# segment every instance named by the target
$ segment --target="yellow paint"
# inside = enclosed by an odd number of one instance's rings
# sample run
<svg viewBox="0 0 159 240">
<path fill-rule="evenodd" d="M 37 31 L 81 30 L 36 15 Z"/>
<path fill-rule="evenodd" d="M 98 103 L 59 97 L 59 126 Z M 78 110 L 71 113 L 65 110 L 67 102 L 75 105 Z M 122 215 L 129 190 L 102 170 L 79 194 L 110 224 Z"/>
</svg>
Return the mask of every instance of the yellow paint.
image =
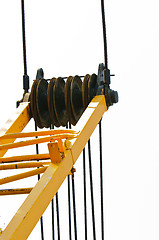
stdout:
<svg viewBox="0 0 159 240">
<path fill-rule="evenodd" d="M 0 136 L 10 133 L 21 132 L 25 127 L 29 121 L 31 117 L 29 103 L 24 102 L 26 103 L 21 103 L 19 107 L 17 108 L 15 112 L 9 120 L 8 118 L 8 120 L 0 130 Z M 9 143 L 13 143 L 14 142 L 16 138 L 11 138 L 13 139 L 0 139 L 0 145 Z M 0 157 L 3 157 L 7 150 L 7 149 L 0 151 Z"/>
<path fill-rule="evenodd" d="M 15 162 L 28 161 L 41 160 L 45 160 L 50 159 L 50 155 L 47 153 L 45 154 L 41 154 L 25 155 L 19 156 L 5 157 L 1 157 L 0 159 L 0 163 L 6 163 Z"/>
<path fill-rule="evenodd" d="M 21 188 L 17 189 L 6 189 L 0 190 L 0 196 L 12 195 L 21 194 L 29 194 L 33 188 Z"/>
<path fill-rule="evenodd" d="M 70 150 L 65 150 L 65 156 L 60 163 L 51 163 L 41 178 L 31 192 L 15 215 L 0 237 L 0 240 L 23 240 L 27 238 L 53 198 L 66 177 L 70 172 L 73 166 L 86 144 L 91 135 L 101 118 L 104 112 L 107 110 L 104 96 L 96 96 L 92 101 L 84 112 L 82 116 L 76 126 L 75 129 L 80 132 L 76 139 L 72 140 L 72 148 L 70 143 Z M 52 159 L 52 154 L 50 150 L 50 156 Z"/>
<path fill-rule="evenodd" d="M 51 141 L 55 141 L 55 140 L 59 141 L 59 140 L 68 138 L 71 139 L 77 137 L 75 134 L 71 134 L 65 133 L 67 134 L 57 134 L 53 136 L 43 137 L 29 140 L 13 143 L 9 143 L 1 145 L 0 146 L 0 152 L 4 150 L 5 150 L 21 147 L 37 144 L 43 143 Z"/>
<path fill-rule="evenodd" d="M 60 163 L 62 159 L 61 156 L 60 151 L 59 153 L 58 143 L 48 143 L 48 147 L 50 155 L 51 161 L 53 163 Z"/>
<path fill-rule="evenodd" d="M 6 170 L 17 169 L 28 168 L 43 167 L 44 165 L 48 165 L 50 164 L 50 160 L 49 162 L 47 161 L 43 162 L 45 161 L 41 162 L 30 162 L 22 163 L 6 164 L 1 164 L 0 166 L 0 170 Z"/>
<path fill-rule="evenodd" d="M 44 167 L 40 168 L 30 171 L 23 173 L 22 173 L 15 175 L 7 177 L 0 179 L 0 185 L 11 182 L 22 179 L 33 176 L 39 174 L 43 173 L 47 168 L 48 167 Z"/>
<path fill-rule="evenodd" d="M 49 130 L 43 131 L 29 132 L 23 133 L 25 132 L 21 133 L 13 133 L 7 134 L 0 136 L 0 141 L 6 139 L 11 139 L 15 138 L 14 139 L 20 138 L 33 137 L 51 135 L 49 136 L 53 135 L 60 134 L 79 134 L 73 130 L 68 129 L 64 130 L 60 129 L 62 130 L 58 129 L 60 130 L 55 129 L 57 130 Z"/>
</svg>

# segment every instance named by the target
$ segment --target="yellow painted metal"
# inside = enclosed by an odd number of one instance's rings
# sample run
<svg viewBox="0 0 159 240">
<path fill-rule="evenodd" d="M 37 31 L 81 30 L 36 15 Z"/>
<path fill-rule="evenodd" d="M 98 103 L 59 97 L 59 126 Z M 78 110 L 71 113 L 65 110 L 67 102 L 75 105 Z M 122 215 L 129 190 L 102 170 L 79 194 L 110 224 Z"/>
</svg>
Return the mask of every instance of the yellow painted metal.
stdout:
<svg viewBox="0 0 159 240">
<path fill-rule="evenodd" d="M 20 132 L 22 131 L 29 121 L 31 117 L 29 103 L 23 102 L 25 103 L 21 103 L 19 107 L 16 110 L 14 114 L 12 114 L 12 117 L 8 119 L 8 120 L 0 130 L 0 136 L 11 133 Z M 15 138 L 11 138 L 13 139 L 1 139 L 0 141 L 0 145 L 14 142 L 15 140 Z M 7 150 L 7 149 L 0 151 L 0 157 L 3 157 Z"/>
<path fill-rule="evenodd" d="M 41 154 L 25 155 L 19 156 L 5 157 L 1 157 L 0 159 L 0 163 L 8 163 L 15 162 L 28 161 L 41 160 L 45 160 L 50 159 L 50 157 L 49 153 L 44 153 L 46 154 Z"/>
<path fill-rule="evenodd" d="M 62 159 L 61 156 L 60 151 L 59 153 L 58 143 L 49 143 L 48 146 L 49 151 L 51 159 L 51 162 L 54 163 L 60 163 Z"/>
<path fill-rule="evenodd" d="M 65 156 L 60 163 L 55 164 L 51 163 L 41 178 L 31 192 L 17 212 L 13 218 L 0 237 L 0 240 L 15 240 L 19 239 L 22 240 L 27 238 L 40 218 L 50 202 L 58 190 L 62 183 L 66 177 L 70 172 L 73 166 L 86 144 L 91 135 L 101 118 L 104 112 L 107 110 L 104 96 L 96 96 L 89 105 L 85 111 L 77 124 L 76 129 L 81 131 L 78 136 L 73 142 L 72 144 L 72 148 L 70 143 L 70 150 L 65 150 Z"/>
<path fill-rule="evenodd" d="M 5 150 L 21 147 L 37 144 L 51 141 L 55 141 L 57 140 L 69 138 L 70 139 L 77 137 L 77 135 L 73 134 L 65 133 L 67 134 L 58 134 L 51 136 L 38 138 L 24 141 L 14 143 L 10 143 L 2 145 L 0 145 L 0 153 L 3 150 Z"/>
<path fill-rule="evenodd" d="M 105 97 L 102 95 L 98 95 L 100 96 L 95 96 L 94 98 L 88 106 L 84 113 L 81 117 L 79 121 L 77 123 L 74 130 L 79 131 L 80 129 L 80 133 L 77 139 L 71 141 L 72 143 L 71 152 L 75 163 L 79 156 L 81 152 L 81 148 L 83 150 L 90 137 L 92 133 L 96 127 L 105 111 L 107 111 L 106 103 L 105 101 Z"/>
<path fill-rule="evenodd" d="M 28 162 L 22 163 L 6 164 L 1 164 L 0 166 L 0 170 L 6 170 L 17 169 L 28 168 L 43 167 L 45 166 L 43 165 L 48 165 L 51 163 L 47 161 L 43 162 L 45 161 L 41 162 Z"/>
<path fill-rule="evenodd" d="M 12 195 L 21 194 L 29 194 L 33 188 L 21 188 L 17 189 L 4 189 L 0 190 L 0 196 Z"/>
<path fill-rule="evenodd" d="M 7 177 L 0 179 L 0 185 L 11 182 L 22 179 L 33 176 L 39 174 L 43 173 L 47 168 L 48 167 L 42 167 L 31 171 L 29 171 L 22 173 Z"/>
<path fill-rule="evenodd" d="M 70 151 L 66 156 L 65 161 L 61 161 L 61 163 L 59 164 L 55 164 L 51 163 L 41 178 L 31 192 L 13 218 L 7 227 L 4 231 L 0 238 L 2 240 L 14 239 L 15 240 L 22 240 L 27 239 L 27 238 L 33 229 L 40 217 L 43 213 L 54 196 L 58 190 L 60 186 L 66 177 L 68 173 L 71 169 L 73 164 L 72 159 Z"/>
<path fill-rule="evenodd" d="M 7 134 L 0 136 L 0 141 L 6 139 L 11 139 L 15 138 L 13 139 L 22 138 L 31 137 L 44 136 L 48 135 L 63 134 L 68 134 L 66 133 L 73 134 L 79 134 L 73 130 L 68 129 L 66 130 L 67 129 L 63 130 L 64 129 L 59 130 L 55 129 L 57 130 L 49 130 L 43 131 L 29 132 L 17 133 L 13 133 Z"/>
</svg>

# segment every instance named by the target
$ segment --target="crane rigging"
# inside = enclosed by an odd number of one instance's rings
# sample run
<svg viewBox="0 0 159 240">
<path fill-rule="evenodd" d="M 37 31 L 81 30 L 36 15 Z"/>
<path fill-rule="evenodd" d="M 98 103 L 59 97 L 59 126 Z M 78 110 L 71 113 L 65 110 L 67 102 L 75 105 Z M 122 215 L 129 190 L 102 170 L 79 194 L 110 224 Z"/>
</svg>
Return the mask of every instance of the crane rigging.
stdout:
<svg viewBox="0 0 159 240">
<path fill-rule="evenodd" d="M 56 203 L 57 231 L 57 239 L 60 240 L 60 225 L 58 191 L 66 176 L 68 180 L 68 193 L 69 239 L 72 239 L 72 228 L 74 225 L 74 238 L 78 240 L 75 188 L 75 170 L 74 165 L 83 150 L 84 213 L 85 219 L 85 240 L 88 236 L 87 209 L 86 164 L 85 147 L 88 142 L 88 150 L 90 185 L 93 236 L 94 240 L 96 236 L 93 181 L 91 154 L 91 144 L 90 137 L 99 122 L 99 140 L 100 162 L 101 219 L 101 239 L 104 240 L 104 218 L 103 195 L 103 184 L 102 147 L 102 132 L 101 119 L 104 113 L 109 107 L 118 102 L 118 92 L 110 89 L 111 79 L 111 74 L 108 68 L 108 61 L 106 31 L 104 4 L 104 0 L 101 0 L 101 6 L 103 33 L 104 51 L 104 63 L 100 63 L 96 73 L 87 74 L 84 76 L 52 77 L 49 79 L 44 79 L 44 70 L 41 68 L 37 70 L 36 78 L 33 82 L 30 93 L 29 90 L 29 77 L 27 71 L 26 36 L 25 29 L 25 13 L 24 0 L 21 0 L 22 24 L 23 54 L 24 71 L 23 80 L 23 86 L 24 92 L 22 100 L 17 102 L 17 110 L 13 119 L 6 123 L 0 130 L 0 170 L 8 169 L 37 168 L 30 171 L 0 179 L 0 185 L 8 183 L 33 176 L 38 175 L 38 183 L 32 188 L 6 189 L 0 190 L 0 195 L 29 194 L 25 201 L 1 235 L 0 239 L 26 239 L 34 228 L 40 218 L 41 228 L 41 238 L 44 239 L 44 229 L 42 216 L 49 203 L 52 202 L 52 238 L 55 239 L 55 213 L 54 199 Z M 4 157 L 5 153 L 10 149 L 14 148 L 18 149 L 30 145 L 36 145 L 36 154 L 18 156 Z M 35 122 L 35 132 L 29 132 L 21 133 L 32 117 Z M 39 154 L 39 143 L 47 143 L 48 148 L 48 152 Z M 71 189 L 70 176 L 72 176 L 72 196 L 73 200 L 71 204 Z M 14 143 L 15 139 L 25 138 L 25 140 Z M 42 130 L 38 131 L 38 128 L 50 128 L 50 130 Z M 73 224 L 72 222 L 71 209 L 73 206 Z M 61 126 L 66 128 L 64 131 Z M 42 177 L 39 176 L 43 173 Z"/>
</svg>

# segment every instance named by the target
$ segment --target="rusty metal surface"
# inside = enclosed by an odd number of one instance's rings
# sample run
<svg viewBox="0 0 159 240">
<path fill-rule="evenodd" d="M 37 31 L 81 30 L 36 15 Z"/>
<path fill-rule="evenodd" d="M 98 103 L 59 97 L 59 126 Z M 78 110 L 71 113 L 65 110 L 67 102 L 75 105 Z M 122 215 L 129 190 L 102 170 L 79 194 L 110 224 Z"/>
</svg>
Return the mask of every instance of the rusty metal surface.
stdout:
<svg viewBox="0 0 159 240">
<path fill-rule="evenodd" d="M 40 119 L 40 121 L 42 125 L 42 126 L 47 128 L 50 127 L 51 121 L 48 108 L 47 94 L 48 82 L 44 79 L 40 79 L 38 82 L 36 90 L 36 100 L 38 115 Z"/>
<path fill-rule="evenodd" d="M 75 125 L 76 124 L 76 120 L 73 113 L 71 105 L 71 99 L 70 92 L 71 84 L 73 77 L 71 76 L 70 75 L 67 79 L 66 83 L 65 84 L 65 106 L 68 113 L 69 120 L 72 125 Z"/>
<path fill-rule="evenodd" d="M 75 117 L 76 122 L 78 121 L 81 116 L 83 112 L 82 94 L 82 81 L 79 76 L 76 75 L 75 78 L 74 76 L 71 82 L 70 94 L 71 98 L 71 105 L 74 117 Z"/>
<path fill-rule="evenodd" d="M 68 114 L 66 110 L 65 103 L 65 81 L 60 77 L 56 79 L 53 90 L 53 97 L 54 107 L 56 115 L 57 118 L 60 125 L 62 126 L 66 126 L 68 122 Z"/>
<path fill-rule="evenodd" d="M 52 78 L 49 83 L 47 92 L 48 98 L 48 107 L 51 120 L 52 125 L 55 125 L 57 127 L 61 126 L 60 125 L 57 119 L 55 112 L 53 100 L 53 90 L 56 78 Z"/>
<path fill-rule="evenodd" d="M 40 128 L 43 128 L 43 126 L 40 120 L 38 113 L 36 102 L 36 91 L 39 80 L 38 79 L 34 81 L 31 89 L 30 98 L 30 105 L 32 114 L 37 126 Z"/>
</svg>

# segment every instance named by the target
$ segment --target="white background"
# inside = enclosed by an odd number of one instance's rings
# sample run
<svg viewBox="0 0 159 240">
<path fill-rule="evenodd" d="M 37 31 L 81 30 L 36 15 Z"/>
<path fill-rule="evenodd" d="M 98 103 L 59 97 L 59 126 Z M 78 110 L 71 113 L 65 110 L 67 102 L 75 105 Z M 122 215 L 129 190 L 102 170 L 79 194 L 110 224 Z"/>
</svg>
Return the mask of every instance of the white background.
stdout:
<svg viewBox="0 0 159 240">
<path fill-rule="evenodd" d="M 159 121 L 158 106 L 158 85 L 159 33 L 158 0 L 136 0 L 132 1 L 120 0 L 105 1 L 108 47 L 108 62 L 109 68 L 113 74 L 111 88 L 119 92 L 119 103 L 110 108 L 105 114 L 102 121 L 103 129 L 104 188 L 105 220 L 105 239 L 110 240 L 155 240 L 159 239 L 159 189 L 159 130 L 158 125 Z M 28 74 L 32 83 L 35 78 L 37 69 L 42 66 L 46 78 L 73 75 L 84 75 L 88 73 L 97 73 L 98 64 L 104 61 L 100 5 L 100 1 L 92 0 L 64 0 L 58 1 L 44 0 L 26 0 L 26 26 Z M 0 0 L 0 23 L 1 27 L 0 48 L 0 107 L 1 113 L 0 122 L 1 126 L 15 109 L 16 101 L 22 98 L 22 87 L 23 66 L 20 1 Z M 2 198 L 0 200 L 0 222 L 3 228 L 7 223 L 9 214 L 12 210 L 10 204 L 15 211 L 17 202 L 16 197 Z M 32 234 L 29 239 L 41 239 Z M 96 148 L 97 143 L 94 139 L 92 148 Z M 47 232 L 45 239 L 51 239 Z"/>
</svg>

